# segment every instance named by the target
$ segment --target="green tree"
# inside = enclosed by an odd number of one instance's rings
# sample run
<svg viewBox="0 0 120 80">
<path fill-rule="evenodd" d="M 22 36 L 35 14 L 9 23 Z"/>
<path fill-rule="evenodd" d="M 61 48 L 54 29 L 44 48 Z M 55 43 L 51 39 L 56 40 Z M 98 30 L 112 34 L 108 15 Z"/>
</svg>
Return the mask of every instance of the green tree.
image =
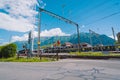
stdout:
<svg viewBox="0 0 120 80">
<path fill-rule="evenodd" d="M 6 57 L 4 58 L 13 57 L 16 55 L 17 49 L 16 51 L 17 47 L 16 44 L 10 43 L 12 44 L 10 44 L 3 46 L 2 45 L 1 52 L 1 57 Z"/>
<path fill-rule="evenodd" d="M 0 46 L 0 59 L 2 57 L 2 53 L 1 52 L 2 46 Z"/>
</svg>

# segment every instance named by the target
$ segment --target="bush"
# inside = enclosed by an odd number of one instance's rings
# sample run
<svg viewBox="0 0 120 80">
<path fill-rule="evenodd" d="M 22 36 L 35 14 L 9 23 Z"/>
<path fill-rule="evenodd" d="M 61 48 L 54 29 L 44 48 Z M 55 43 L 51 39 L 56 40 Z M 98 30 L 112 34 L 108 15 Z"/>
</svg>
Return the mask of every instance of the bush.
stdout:
<svg viewBox="0 0 120 80">
<path fill-rule="evenodd" d="M 1 47 L 0 50 L 0 57 L 8 58 L 9 57 L 14 57 L 16 55 L 17 49 L 16 51 L 17 47 L 16 44 L 11 43 L 11 44 L 6 45 Z"/>
<path fill-rule="evenodd" d="M 0 46 L 0 59 L 2 57 L 2 53 L 1 52 L 2 46 Z"/>
</svg>

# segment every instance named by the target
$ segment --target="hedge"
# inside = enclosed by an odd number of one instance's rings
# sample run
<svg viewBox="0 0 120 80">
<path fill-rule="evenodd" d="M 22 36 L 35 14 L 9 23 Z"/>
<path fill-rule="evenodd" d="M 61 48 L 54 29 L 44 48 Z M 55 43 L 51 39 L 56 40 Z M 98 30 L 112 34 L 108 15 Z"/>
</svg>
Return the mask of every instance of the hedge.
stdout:
<svg viewBox="0 0 120 80">
<path fill-rule="evenodd" d="M 0 46 L 0 58 L 5 58 L 14 57 L 15 56 L 17 51 L 17 47 L 16 44 L 10 43 L 12 44 L 3 45 L 5 46 Z"/>
</svg>

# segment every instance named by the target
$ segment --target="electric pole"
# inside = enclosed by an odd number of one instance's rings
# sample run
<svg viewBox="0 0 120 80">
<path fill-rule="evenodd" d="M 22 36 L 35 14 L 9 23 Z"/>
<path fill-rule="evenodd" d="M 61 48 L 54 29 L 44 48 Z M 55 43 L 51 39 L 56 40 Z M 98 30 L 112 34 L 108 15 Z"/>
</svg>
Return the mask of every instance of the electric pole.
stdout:
<svg viewBox="0 0 120 80">
<path fill-rule="evenodd" d="M 41 21 L 41 11 L 39 11 L 39 13 L 38 18 L 39 16 L 38 21 L 38 58 L 39 56 L 41 61 L 41 57 L 40 44 L 40 33 Z"/>
<path fill-rule="evenodd" d="M 78 50 L 80 53 L 80 46 L 81 48 L 80 41 L 80 35 L 79 30 L 79 26 L 77 24 L 77 29 L 78 41 Z"/>
<path fill-rule="evenodd" d="M 115 49 L 116 51 L 117 49 L 116 41 L 114 28 L 112 26 L 112 31 L 115 42 L 114 41 Z"/>
<path fill-rule="evenodd" d="M 41 8 L 39 8 L 39 12 L 43 12 L 58 19 L 63 21 L 67 23 L 75 25 L 77 29 L 78 42 L 78 50 L 80 53 L 80 39 L 79 26 L 78 24 L 70 20 L 56 14 Z"/>
<path fill-rule="evenodd" d="M 95 35 L 98 39 L 100 41 L 100 45 L 101 51 L 103 51 L 102 46 L 102 44 L 103 46 L 102 41 L 99 35 L 99 34 L 89 29 L 89 31 L 90 33 Z M 92 39 L 91 40 L 91 44 L 93 44 Z"/>
<path fill-rule="evenodd" d="M 115 42 L 116 41 L 115 36 L 114 28 L 112 26 L 112 31 Z"/>
<path fill-rule="evenodd" d="M 90 41 L 91 47 L 92 45 L 91 51 L 93 51 L 93 47 L 92 38 L 92 34 L 90 29 L 89 28 L 90 37 Z"/>
<path fill-rule="evenodd" d="M 32 44 L 32 32 L 30 31 L 28 35 L 29 36 L 28 39 L 29 49 L 28 53 L 28 57 L 31 57 L 32 53 L 32 48 L 31 50 Z"/>
</svg>

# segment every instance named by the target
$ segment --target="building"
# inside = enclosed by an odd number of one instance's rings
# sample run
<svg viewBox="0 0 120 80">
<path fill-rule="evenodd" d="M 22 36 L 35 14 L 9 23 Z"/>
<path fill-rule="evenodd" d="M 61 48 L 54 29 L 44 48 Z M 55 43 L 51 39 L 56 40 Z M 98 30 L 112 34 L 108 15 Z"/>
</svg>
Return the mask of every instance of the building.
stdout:
<svg viewBox="0 0 120 80">
<path fill-rule="evenodd" d="M 86 43 L 81 43 L 81 47 L 83 48 L 87 48 L 92 47 L 90 44 Z"/>
<path fill-rule="evenodd" d="M 73 45 L 73 44 L 69 42 L 66 42 L 60 46 L 68 47 L 72 47 Z"/>
<path fill-rule="evenodd" d="M 85 43 L 80 43 L 80 47 L 83 48 L 88 48 L 93 47 L 89 44 L 84 42 Z M 74 48 L 78 48 L 78 44 L 74 44 L 73 47 Z"/>
</svg>

